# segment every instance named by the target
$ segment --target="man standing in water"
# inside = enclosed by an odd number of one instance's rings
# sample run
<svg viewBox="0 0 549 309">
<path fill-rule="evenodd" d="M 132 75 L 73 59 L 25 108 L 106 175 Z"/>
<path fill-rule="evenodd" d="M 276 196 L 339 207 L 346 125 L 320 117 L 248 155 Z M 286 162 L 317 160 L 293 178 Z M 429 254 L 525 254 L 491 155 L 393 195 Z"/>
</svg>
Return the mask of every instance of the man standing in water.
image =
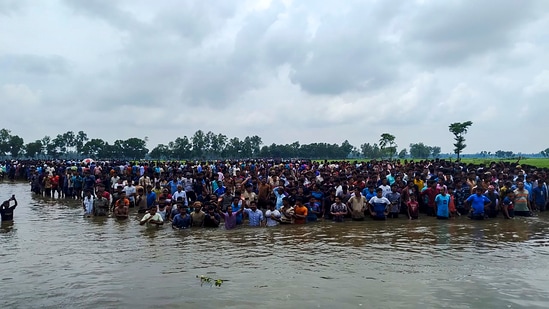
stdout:
<svg viewBox="0 0 549 309">
<path fill-rule="evenodd" d="M 18 204 L 14 194 L 13 196 L 9 199 L 3 202 L 0 207 L 0 211 L 1 221 L 12 221 L 13 219 L 13 213 Z M 14 205 L 10 206 L 10 201 L 14 201 Z"/>
<path fill-rule="evenodd" d="M 155 207 L 154 207 L 149 210 L 149 212 L 142 219 L 140 222 L 140 225 L 146 225 L 144 224 L 150 225 L 148 226 L 153 225 L 160 226 L 164 224 L 164 222 L 161 216 L 157 212 Z"/>
</svg>

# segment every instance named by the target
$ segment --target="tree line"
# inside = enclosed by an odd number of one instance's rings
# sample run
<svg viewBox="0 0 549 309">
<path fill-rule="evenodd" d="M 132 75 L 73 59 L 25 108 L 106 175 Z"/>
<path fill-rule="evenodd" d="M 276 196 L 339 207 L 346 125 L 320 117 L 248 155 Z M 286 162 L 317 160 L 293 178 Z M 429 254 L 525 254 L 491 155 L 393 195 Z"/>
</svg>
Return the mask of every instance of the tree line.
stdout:
<svg viewBox="0 0 549 309">
<path fill-rule="evenodd" d="M 0 157 L 39 159 L 79 159 L 87 157 L 99 159 L 151 159 L 156 160 L 217 159 L 254 158 L 289 158 L 334 159 L 361 158 L 374 159 L 389 158 L 414 158 L 421 159 L 436 158 L 441 155 L 441 148 L 437 146 L 429 146 L 421 142 L 409 144 L 409 148 L 404 148 L 399 151 L 395 136 L 389 133 L 383 133 L 377 142 L 362 144 L 358 147 L 353 146 L 346 140 L 340 144 L 320 143 L 301 144 L 297 141 L 290 144 L 278 144 L 264 145 L 262 139 L 258 135 L 247 136 L 243 139 L 236 137 L 230 138 L 223 134 L 198 130 L 191 136 L 178 137 L 166 144 L 159 144 L 150 150 L 146 147 L 148 140 L 146 136 L 142 138 L 134 137 L 123 140 L 119 139 L 112 143 L 98 138 L 91 138 L 83 131 L 74 132 L 68 131 L 53 137 L 45 136 L 41 139 L 26 143 L 20 136 L 12 134 L 9 129 L 0 129 Z M 462 123 L 452 123 L 449 128 L 456 142 L 454 152 L 459 157 L 466 145 L 464 135 L 473 123 L 469 121 Z M 495 155 L 502 158 L 514 153 L 498 150 Z M 549 156 L 549 148 L 539 153 L 545 156 Z"/>
</svg>

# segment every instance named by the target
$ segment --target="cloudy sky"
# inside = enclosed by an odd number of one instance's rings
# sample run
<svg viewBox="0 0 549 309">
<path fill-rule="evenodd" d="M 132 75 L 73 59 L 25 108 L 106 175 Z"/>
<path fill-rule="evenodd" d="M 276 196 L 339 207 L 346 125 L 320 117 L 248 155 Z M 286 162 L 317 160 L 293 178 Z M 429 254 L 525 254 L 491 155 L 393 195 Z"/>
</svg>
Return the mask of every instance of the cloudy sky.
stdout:
<svg viewBox="0 0 549 309">
<path fill-rule="evenodd" d="M 476 1 L 388 0 L 361 1 L 283 0 L 216 1 L 142 0 L 0 0 L 0 100 L 3 114 L 1 126 L 29 141 L 64 132 L 84 130 L 91 137 L 112 140 L 149 136 L 149 149 L 200 129 L 242 138 L 258 134 L 265 143 L 318 142 L 340 143 L 347 138 L 354 145 L 377 142 L 382 132 L 394 134 L 400 149 L 418 141 L 441 147 L 443 152 L 452 152 L 452 136 L 448 129 L 450 122 L 474 121 L 467 135 L 467 152 L 506 150 L 527 153 L 549 148 L 549 1 L 509 0 Z"/>
</svg>

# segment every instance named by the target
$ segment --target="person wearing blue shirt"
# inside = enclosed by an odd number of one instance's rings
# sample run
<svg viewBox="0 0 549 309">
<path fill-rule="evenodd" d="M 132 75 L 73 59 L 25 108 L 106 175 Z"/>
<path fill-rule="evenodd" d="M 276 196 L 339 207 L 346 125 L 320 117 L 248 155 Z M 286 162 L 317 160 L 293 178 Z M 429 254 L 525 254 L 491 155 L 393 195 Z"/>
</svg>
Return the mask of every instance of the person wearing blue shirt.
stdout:
<svg viewBox="0 0 549 309">
<path fill-rule="evenodd" d="M 242 201 L 239 197 L 235 197 L 234 196 L 233 201 L 230 206 L 232 208 L 232 212 L 235 213 L 237 213 L 236 218 L 236 223 L 237 225 L 241 225 L 243 221 L 243 216 L 242 211 L 238 211 L 243 207 L 242 202 Z"/>
<path fill-rule="evenodd" d="M 538 186 L 533 189 L 532 190 L 533 199 L 534 203 L 533 202 L 535 209 L 536 209 L 540 211 L 545 211 L 545 208 L 547 200 L 546 192 L 543 186 L 544 183 L 540 180 L 538 180 Z"/>
<path fill-rule="evenodd" d="M 217 197 L 221 197 L 222 196 L 226 193 L 227 189 L 226 188 L 222 183 L 221 181 L 217 181 L 217 189 L 214 190 L 214 194 L 215 193 Z"/>
<path fill-rule="evenodd" d="M 385 197 L 383 197 L 383 190 L 380 188 L 376 188 L 376 196 L 373 197 L 368 201 L 370 213 L 373 220 L 385 220 L 389 212 L 389 208 L 392 203 Z"/>
<path fill-rule="evenodd" d="M 253 202 L 250 202 L 250 208 L 244 208 L 243 211 L 248 217 L 249 221 L 249 226 L 256 227 L 260 227 L 264 225 L 264 216 L 262 211 L 257 209 L 257 204 L 255 201 L 251 201 Z M 238 215 L 237 216 L 237 225 L 238 223 Z M 242 215 L 243 214 L 239 214 L 241 217 Z M 234 207 L 233 210 L 234 212 Z"/>
<path fill-rule="evenodd" d="M 147 193 L 146 197 L 147 203 L 147 209 L 149 209 L 156 205 L 155 204 L 157 198 L 156 194 L 152 189 L 152 185 L 147 185 Z"/>
<path fill-rule="evenodd" d="M 479 186 L 475 189 L 476 193 L 471 195 L 467 198 L 466 202 L 471 208 L 470 218 L 476 220 L 483 220 L 485 215 L 485 208 L 491 204 L 491 202 L 483 193 L 483 188 Z"/>
<path fill-rule="evenodd" d="M 450 196 L 447 193 L 447 188 L 442 186 L 441 193 L 436 196 L 435 199 L 435 203 L 437 219 L 449 219 L 450 214 L 449 209 Z"/>
<path fill-rule="evenodd" d="M 312 196 L 311 195 L 309 203 L 305 204 L 308 209 L 307 219 L 306 217 L 307 222 L 316 222 L 321 215 L 321 210 L 320 203 L 316 202 L 316 197 Z"/>
</svg>

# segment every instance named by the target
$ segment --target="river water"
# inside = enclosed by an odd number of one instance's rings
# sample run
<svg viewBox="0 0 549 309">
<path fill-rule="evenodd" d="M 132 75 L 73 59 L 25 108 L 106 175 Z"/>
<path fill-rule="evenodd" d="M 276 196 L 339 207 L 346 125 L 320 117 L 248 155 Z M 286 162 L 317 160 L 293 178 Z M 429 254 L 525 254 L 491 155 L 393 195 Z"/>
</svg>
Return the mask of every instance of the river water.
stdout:
<svg viewBox="0 0 549 309">
<path fill-rule="evenodd" d="M 0 184 L 0 199 L 5 200 L 15 193 L 19 202 L 13 223 L 3 223 L 0 230 L 0 308 L 328 308 L 549 308 L 549 253 L 547 235 L 549 231 L 549 215 L 543 214 L 539 217 L 475 222 L 462 218 L 442 222 L 429 217 L 413 221 L 398 219 L 385 222 L 321 222 L 307 225 L 256 229 L 252 228 L 174 231 L 166 225 L 159 229 L 140 226 L 135 215 L 130 221 L 120 222 L 110 218 L 96 219 L 82 218 L 83 210 L 77 202 L 32 197 L 27 184 Z M 196 275 L 225 280 L 221 287 L 202 286 Z"/>
</svg>

